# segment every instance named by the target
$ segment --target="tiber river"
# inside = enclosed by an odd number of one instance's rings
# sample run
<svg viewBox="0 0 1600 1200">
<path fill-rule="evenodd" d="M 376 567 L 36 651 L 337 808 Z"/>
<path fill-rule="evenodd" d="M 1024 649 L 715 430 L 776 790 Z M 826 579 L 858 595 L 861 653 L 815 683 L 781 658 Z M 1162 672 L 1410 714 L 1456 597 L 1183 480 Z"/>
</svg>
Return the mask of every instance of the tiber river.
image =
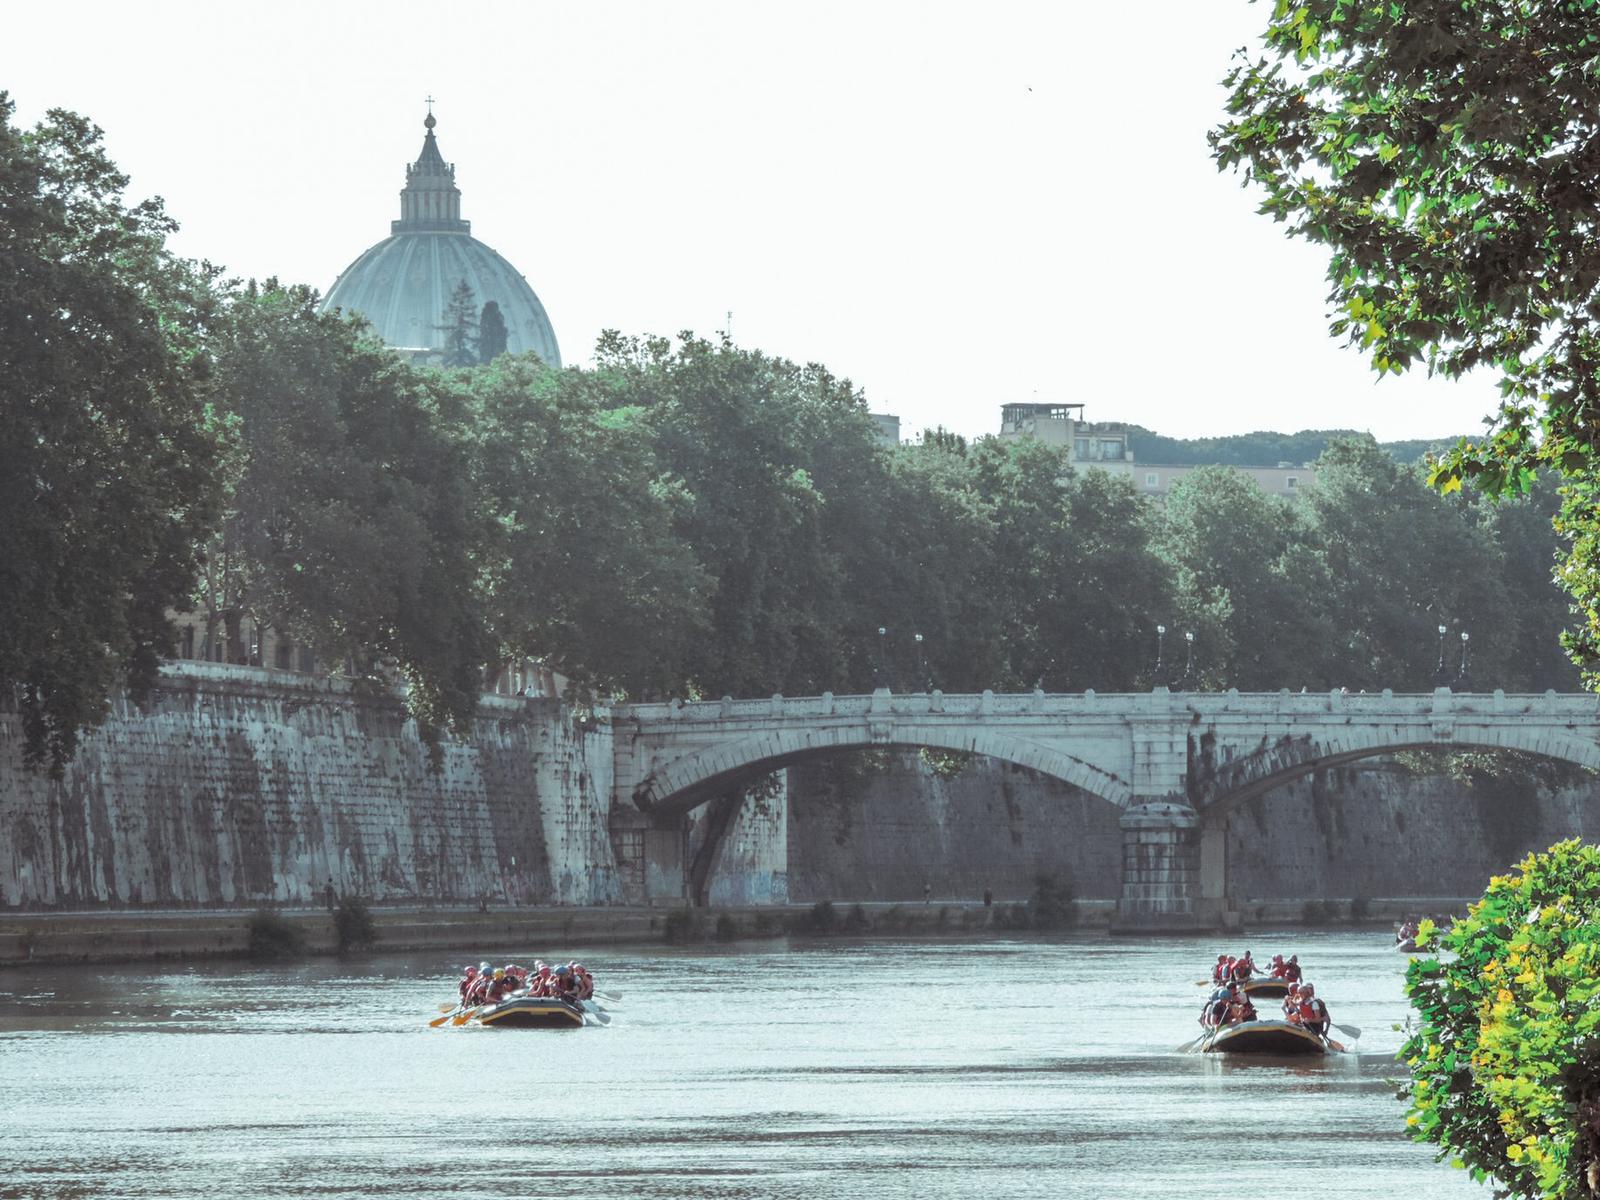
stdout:
<svg viewBox="0 0 1600 1200">
<path fill-rule="evenodd" d="M 584 955 L 602 987 L 622 994 L 610 1027 L 563 1031 L 427 1028 L 438 1002 L 452 997 L 456 961 L 431 954 L 267 969 L 233 964 L 175 971 L 137 967 L 0 972 L 0 1197 L 822 1197 L 1383 1197 L 1488 1197 L 1486 1191 L 1402 1136 L 1403 1106 L 1393 1098 L 1404 961 L 1382 930 L 1252 936 L 1235 947 L 1201 939 L 771 944 L 683 950 L 601 950 Z M 1173 1054 L 1196 1030 L 1201 978 L 1217 952 L 1250 946 L 1258 957 L 1297 951 L 1338 1022 L 1363 1028 L 1359 1055 L 1276 1064 Z"/>
</svg>

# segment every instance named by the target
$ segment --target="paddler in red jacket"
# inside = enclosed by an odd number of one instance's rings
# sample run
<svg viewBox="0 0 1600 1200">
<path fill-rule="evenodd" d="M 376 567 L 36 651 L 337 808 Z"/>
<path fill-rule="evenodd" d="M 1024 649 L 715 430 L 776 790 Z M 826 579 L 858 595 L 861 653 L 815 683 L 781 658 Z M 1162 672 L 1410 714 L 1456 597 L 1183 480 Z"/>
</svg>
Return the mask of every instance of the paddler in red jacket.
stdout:
<svg viewBox="0 0 1600 1200">
<path fill-rule="evenodd" d="M 1220 984 L 1226 980 L 1230 967 L 1230 961 L 1227 954 L 1219 954 L 1216 964 L 1213 969 L 1213 983 Z"/>
<path fill-rule="evenodd" d="M 478 968 L 469 964 L 465 970 L 464 978 L 459 982 L 458 987 L 461 999 L 461 1005 L 465 1007 L 467 995 L 478 975 Z"/>
</svg>

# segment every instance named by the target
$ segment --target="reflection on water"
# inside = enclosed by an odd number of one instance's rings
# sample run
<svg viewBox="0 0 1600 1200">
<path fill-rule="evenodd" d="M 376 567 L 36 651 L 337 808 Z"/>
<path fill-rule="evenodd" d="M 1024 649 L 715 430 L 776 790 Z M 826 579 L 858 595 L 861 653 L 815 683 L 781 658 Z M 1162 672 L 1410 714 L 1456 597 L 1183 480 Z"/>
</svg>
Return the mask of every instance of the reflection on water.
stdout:
<svg viewBox="0 0 1600 1200">
<path fill-rule="evenodd" d="M 1196 1034 L 1203 976 L 1220 948 L 1199 940 L 842 943 L 721 949 L 583 952 L 602 989 L 623 993 L 610 1027 L 560 1031 L 428 1028 L 459 964 L 430 955 L 287 967 L 86 968 L 0 972 L 0 1198 L 513 1195 L 683 1197 L 1219 1197 L 1263 1189 L 1315 1197 L 1488 1197 L 1488 1193 L 1401 1136 L 1402 1106 L 1393 1098 L 1404 961 L 1383 932 L 1297 933 L 1249 938 L 1256 955 L 1297 951 L 1338 1022 L 1363 1028 L 1358 1055 L 1265 1062 L 1173 1053 Z M 573 947 L 527 947 L 520 954 L 568 955 Z"/>
</svg>

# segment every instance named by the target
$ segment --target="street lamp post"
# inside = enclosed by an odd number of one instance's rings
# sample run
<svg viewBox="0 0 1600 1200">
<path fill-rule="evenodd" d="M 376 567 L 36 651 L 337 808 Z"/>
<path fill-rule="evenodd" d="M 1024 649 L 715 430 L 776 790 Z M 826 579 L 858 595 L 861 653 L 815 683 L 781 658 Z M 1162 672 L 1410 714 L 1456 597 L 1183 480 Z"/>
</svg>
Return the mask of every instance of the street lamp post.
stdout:
<svg viewBox="0 0 1600 1200">
<path fill-rule="evenodd" d="M 1186 649 L 1186 662 L 1184 674 L 1184 684 L 1186 689 L 1192 689 L 1193 683 L 1193 655 L 1195 635 L 1192 631 L 1185 631 Z"/>
<path fill-rule="evenodd" d="M 886 640 L 888 631 L 886 627 L 880 626 L 877 630 L 878 637 L 876 658 L 874 665 L 874 689 L 876 690 L 885 686 L 886 659 L 885 654 Z"/>
<path fill-rule="evenodd" d="M 1450 678 L 1446 669 L 1444 660 L 1445 648 L 1445 636 L 1448 628 L 1442 623 L 1437 626 L 1438 642 L 1438 655 L 1434 680 L 1435 687 L 1448 687 L 1450 683 Z"/>
<path fill-rule="evenodd" d="M 931 691 L 931 679 L 927 670 L 924 654 L 924 636 L 918 631 L 913 636 L 916 651 L 918 676 L 917 681 L 924 691 Z"/>
<path fill-rule="evenodd" d="M 1164 638 L 1167 627 L 1163 624 L 1157 624 L 1156 629 L 1158 636 L 1158 650 L 1154 670 L 1154 686 L 1159 686 L 1163 681 L 1163 660 Z"/>
<path fill-rule="evenodd" d="M 1469 633 L 1465 630 L 1460 634 L 1461 650 L 1461 655 L 1459 671 L 1457 679 L 1459 686 L 1457 690 L 1464 692 L 1469 692 L 1473 689 L 1469 671 Z"/>
</svg>

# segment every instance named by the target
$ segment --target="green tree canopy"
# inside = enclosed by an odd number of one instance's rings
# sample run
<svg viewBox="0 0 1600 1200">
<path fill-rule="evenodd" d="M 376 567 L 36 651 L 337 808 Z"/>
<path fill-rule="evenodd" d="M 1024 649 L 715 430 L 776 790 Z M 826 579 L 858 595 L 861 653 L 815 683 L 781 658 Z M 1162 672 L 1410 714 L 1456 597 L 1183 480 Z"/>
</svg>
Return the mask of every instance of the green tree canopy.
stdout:
<svg viewBox="0 0 1600 1200">
<path fill-rule="evenodd" d="M 425 727 L 465 728 L 476 708 L 483 666 L 495 653 L 477 588 L 479 555 L 487 535 L 471 484 L 470 462 L 459 429 L 460 404 L 440 376 L 410 368 L 357 323 L 317 311 L 314 292 L 269 284 L 237 292 L 219 323 L 209 398 L 236 423 L 237 442 L 230 510 L 209 558 L 230 564 L 226 610 L 250 613 L 312 646 L 325 663 L 352 662 L 360 672 L 394 668 L 407 679 L 412 710 Z"/>
<path fill-rule="evenodd" d="M 1562 578 L 1581 608 L 1582 626 L 1568 643 L 1585 664 L 1600 662 L 1600 497 L 1595 414 L 1600 408 L 1600 74 L 1594 70 L 1597 13 L 1592 0 L 1475 0 L 1450 6 L 1411 0 L 1368 5 L 1340 0 L 1278 0 L 1265 33 L 1265 55 L 1242 61 L 1229 76 L 1231 118 L 1210 138 L 1219 167 L 1237 166 L 1265 191 L 1262 211 L 1287 224 L 1290 235 L 1328 246 L 1333 331 L 1366 350 L 1377 372 L 1400 372 L 1417 363 L 1452 377 L 1484 365 L 1501 373 L 1504 401 L 1485 440 L 1462 443 L 1437 465 L 1431 480 L 1448 492 L 1470 479 L 1493 494 L 1531 490 L 1541 465 L 1559 470 L 1569 481 L 1560 526 L 1574 544 Z"/>
<path fill-rule="evenodd" d="M 137 696 L 148 690 L 173 639 L 166 613 L 188 595 L 200 547 L 219 505 L 219 427 L 196 384 L 205 364 L 200 351 L 213 304 L 208 273 L 173 258 L 164 242 L 174 226 L 154 199 L 130 207 L 121 199 L 127 183 L 103 151 L 100 130 L 79 116 L 57 110 L 31 131 L 13 125 L 14 103 L 0 91 L 0 685 L 19 697 L 30 760 L 48 759 L 56 771 L 71 757 L 79 730 L 101 719 L 108 694 L 125 679 Z"/>
<path fill-rule="evenodd" d="M 674 524 L 693 501 L 685 488 L 661 467 L 642 408 L 618 404 L 606 378 L 574 368 L 556 372 L 531 355 L 501 357 L 488 367 L 451 378 L 463 392 L 476 495 L 490 533 L 479 568 L 491 621 L 505 654 L 540 658 L 587 688 L 656 696 L 684 686 L 691 649 L 709 636 L 703 602 L 711 586 L 690 545 L 678 536 Z"/>
</svg>

